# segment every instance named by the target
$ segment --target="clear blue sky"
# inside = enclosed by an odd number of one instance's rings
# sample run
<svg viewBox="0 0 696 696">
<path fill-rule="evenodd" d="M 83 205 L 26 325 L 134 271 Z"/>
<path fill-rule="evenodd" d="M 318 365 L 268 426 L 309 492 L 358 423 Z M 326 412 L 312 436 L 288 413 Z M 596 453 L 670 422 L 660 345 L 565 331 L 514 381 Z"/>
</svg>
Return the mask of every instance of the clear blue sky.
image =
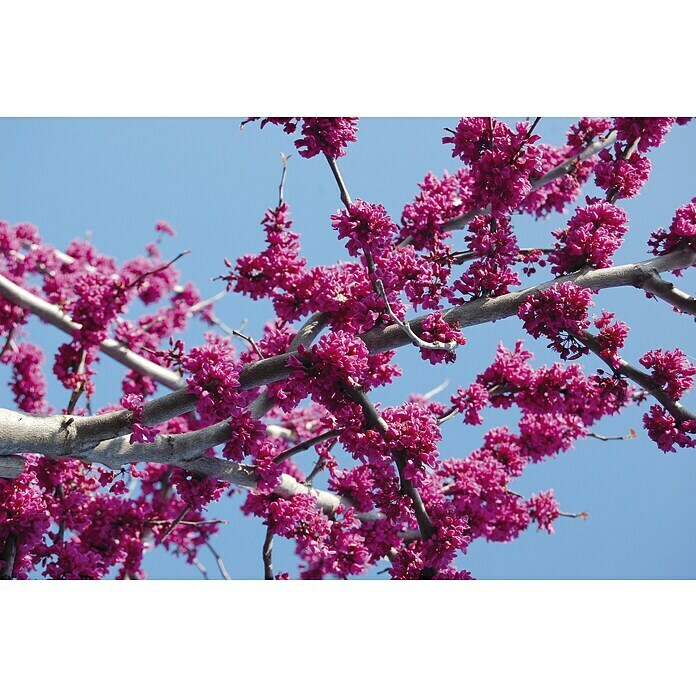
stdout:
<svg viewBox="0 0 696 696">
<path fill-rule="evenodd" d="M 347 257 L 328 220 L 341 203 L 324 159 L 304 160 L 297 155 L 289 137 L 277 128 L 239 127 L 240 119 L 0 119 L 0 220 L 35 222 L 45 240 L 63 249 L 71 239 L 91 231 L 97 248 L 122 260 L 137 255 L 154 235 L 154 221 L 165 218 L 178 232 L 176 239 L 164 241 L 164 253 L 170 257 L 187 248 L 193 252 L 178 263 L 184 278 L 194 280 L 206 297 L 222 287 L 209 280 L 223 271 L 223 259 L 262 249 L 263 236 L 259 222 L 266 208 L 276 204 L 281 152 L 292 153 L 285 194 L 302 239 L 303 251 L 311 263 L 330 263 Z M 696 577 L 696 453 L 692 450 L 664 456 L 640 429 L 641 409 L 632 409 L 598 425 L 595 431 L 610 435 L 639 430 L 638 439 L 618 442 L 581 441 L 569 454 L 529 467 L 515 488 L 523 495 L 553 487 L 565 512 L 589 511 L 588 521 L 559 519 L 554 536 L 531 529 L 510 545 L 474 542 L 459 563 L 477 578 L 690 578 Z M 428 170 L 440 174 L 457 166 L 441 139 L 444 127 L 456 124 L 456 118 L 414 119 L 362 119 L 358 139 L 340 165 L 352 196 L 383 203 L 396 220 Z M 696 123 L 674 129 L 652 157 L 653 173 L 638 198 L 624 203 L 632 228 L 615 260 L 620 263 L 646 258 L 650 230 L 668 225 L 675 209 L 696 195 Z M 467 330 L 468 343 L 453 366 L 426 368 L 412 347 L 401 348 L 397 360 L 408 376 L 377 396 L 384 405 L 403 401 L 411 391 L 425 392 L 449 378 L 451 388 L 468 383 L 492 359 L 498 340 L 510 345 L 524 334 L 515 318 Z M 649 348 L 679 346 L 696 360 L 694 323 L 649 300 L 635 289 L 605 290 L 597 306 L 615 312 L 633 328 L 624 355 L 633 362 Z M 259 521 L 240 515 L 237 496 L 217 506 L 214 515 L 229 520 L 215 544 L 234 578 L 262 578 L 261 547 L 264 533 Z M 230 295 L 218 304 L 218 314 L 232 327 L 248 318 L 248 330 L 256 334 L 273 313 L 269 305 Z M 462 456 L 478 446 L 483 428 L 466 427 L 452 421 L 445 428 L 442 456 Z M 198 570 L 163 553 L 152 552 L 144 564 L 151 578 L 199 578 Z M 523 246 L 548 244 L 549 232 L 562 224 L 563 215 L 540 222 L 516 217 L 515 225 Z M 120 397 L 114 386 L 122 369 L 103 357 L 95 404 L 114 402 Z M 542 118 L 538 131 L 548 143 L 560 144 L 571 119 Z M 64 339 L 53 329 L 32 323 L 32 336 L 50 356 Z M 288 542 L 279 541 L 274 556 L 274 568 L 294 572 L 296 565 Z M 525 337 L 539 364 L 555 360 L 541 342 Z M 67 396 L 50 375 L 52 403 L 63 403 Z M 505 414 L 489 412 L 484 428 L 506 422 Z M 198 325 L 185 336 L 189 345 L 201 339 Z M 684 290 L 694 293 L 693 274 L 680 282 Z M 200 558 L 215 578 L 214 560 L 205 554 Z M 9 395 L 2 393 L 0 404 L 10 406 Z M 684 402 L 694 406 L 693 393 Z M 590 358 L 588 368 L 600 366 Z"/>
</svg>

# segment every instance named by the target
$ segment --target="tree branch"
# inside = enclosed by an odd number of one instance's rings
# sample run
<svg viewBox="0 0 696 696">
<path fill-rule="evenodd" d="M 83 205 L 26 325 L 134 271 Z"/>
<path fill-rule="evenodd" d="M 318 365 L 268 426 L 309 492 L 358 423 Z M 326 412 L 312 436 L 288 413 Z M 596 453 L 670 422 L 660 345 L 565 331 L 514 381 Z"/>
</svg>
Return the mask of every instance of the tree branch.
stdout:
<svg viewBox="0 0 696 696">
<path fill-rule="evenodd" d="M 17 455 L 10 455 L 8 456 L 0 456 L 0 479 L 14 479 L 21 475 L 24 470 L 25 462 L 25 458 Z"/>
<path fill-rule="evenodd" d="M 540 178 L 531 182 L 532 186 L 531 193 L 570 173 L 578 161 L 583 161 L 593 156 L 614 142 L 616 138 L 616 131 L 612 130 L 604 137 L 590 143 L 584 150 L 552 169 Z M 444 223 L 441 229 L 448 231 L 462 229 L 478 215 L 490 213 L 490 206 L 484 209 L 477 209 L 466 214 L 458 216 Z"/>
<path fill-rule="evenodd" d="M 22 288 L 0 274 L 0 294 L 9 301 L 31 312 L 43 320 L 66 333 L 72 336 L 79 327 L 71 318 L 54 305 Z M 125 366 L 151 378 L 157 382 L 172 389 L 179 389 L 185 386 L 185 382 L 175 373 L 129 350 L 113 339 L 105 339 L 100 346 L 101 351 Z"/>
<path fill-rule="evenodd" d="M 643 275 L 643 278 L 638 287 L 670 304 L 681 312 L 696 317 L 696 297 L 689 295 L 675 287 L 674 283 L 662 278 L 660 274 L 654 269 L 646 269 Z"/>
<path fill-rule="evenodd" d="M 679 402 L 671 399 L 662 388 L 649 374 L 633 366 L 623 359 L 619 357 L 619 366 L 617 370 L 609 360 L 602 355 L 602 348 L 594 335 L 587 331 L 582 331 L 581 333 L 575 334 L 576 338 L 611 368 L 614 373 L 623 376 L 637 384 L 652 395 L 678 422 L 696 419 L 696 415 L 690 411 Z"/>
</svg>

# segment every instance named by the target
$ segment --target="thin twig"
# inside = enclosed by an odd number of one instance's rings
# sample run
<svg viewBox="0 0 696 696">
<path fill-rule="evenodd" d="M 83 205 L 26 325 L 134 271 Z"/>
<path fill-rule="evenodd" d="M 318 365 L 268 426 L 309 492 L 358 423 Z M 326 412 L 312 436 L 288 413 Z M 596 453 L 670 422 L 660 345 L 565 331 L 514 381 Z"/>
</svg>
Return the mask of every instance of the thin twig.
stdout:
<svg viewBox="0 0 696 696">
<path fill-rule="evenodd" d="M 2 358 L 12 343 L 13 335 L 15 330 L 15 326 L 13 326 L 8 333 L 2 349 L 0 351 L 0 360 Z"/>
<path fill-rule="evenodd" d="M 246 342 L 257 355 L 260 359 L 264 360 L 264 356 L 254 339 L 249 335 L 243 333 L 237 329 L 233 329 L 226 324 L 221 320 L 214 316 L 209 320 L 221 329 L 225 333 L 230 336 L 238 338 Z"/>
<path fill-rule="evenodd" d="M 284 201 L 284 188 L 287 171 L 287 167 L 288 161 L 291 155 L 286 155 L 281 152 L 280 155 L 282 159 L 283 165 L 282 174 L 279 187 L 279 200 L 278 207 L 280 208 Z"/>
<path fill-rule="evenodd" d="M 303 483 L 307 486 L 311 487 L 313 480 L 325 467 L 326 455 L 322 453 L 319 456 L 312 470 Z M 329 453 L 334 447 L 337 444 L 338 440 L 335 440 L 327 446 L 327 453 Z"/>
<path fill-rule="evenodd" d="M 585 512 L 577 513 L 572 513 L 558 512 L 559 516 L 562 517 L 571 518 L 575 519 L 580 518 L 584 521 L 589 517 L 589 513 Z"/>
<path fill-rule="evenodd" d="M 227 295 L 227 291 L 223 290 L 209 298 L 201 301 L 191 306 L 188 311 L 188 314 L 191 315 L 218 301 Z"/>
<path fill-rule="evenodd" d="M 450 385 L 450 379 L 445 379 L 445 381 L 422 396 L 425 399 L 430 399 L 440 393 Z"/>
<path fill-rule="evenodd" d="M 352 205 L 352 201 L 342 177 L 335 158 L 325 155 L 328 162 L 339 189 L 341 200 L 346 208 L 348 208 Z"/>
<path fill-rule="evenodd" d="M 279 454 L 274 458 L 274 462 L 277 463 L 283 462 L 299 453 L 309 450 L 316 445 L 333 438 L 337 437 L 342 431 L 342 429 L 333 429 L 297 444 Z"/>
<path fill-rule="evenodd" d="M 160 543 L 163 543 L 183 519 L 187 513 L 191 510 L 193 504 L 188 503 L 183 509 L 177 517 L 171 524 L 164 533 L 160 539 Z"/>
<path fill-rule="evenodd" d="M 201 526 L 212 524 L 218 524 L 225 525 L 229 523 L 228 520 L 221 519 L 205 520 L 201 520 L 193 521 L 180 519 L 177 523 L 178 525 Z M 145 524 L 148 526 L 169 525 L 173 524 L 177 520 L 148 520 Z"/>
<path fill-rule="evenodd" d="M 82 393 L 84 392 L 86 384 L 86 375 L 85 377 L 76 388 L 72 392 L 66 412 L 69 416 L 72 414 Z M 87 352 L 84 348 L 81 351 L 79 364 L 77 370 L 78 377 L 83 374 L 85 368 Z"/>
<path fill-rule="evenodd" d="M 209 580 L 209 576 L 208 575 L 207 570 L 200 561 L 196 558 L 194 558 L 193 563 L 201 573 L 203 576 L 205 580 Z"/>
<path fill-rule="evenodd" d="M 637 434 L 635 430 L 631 429 L 627 435 L 613 436 L 608 436 L 597 434 L 598 433 L 589 432 L 587 436 L 604 442 L 609 441 L 620 441 L 632 439 L 636 438 Z"/>
<path fill-rule="evenodd" d="M 404 322 L 396 315 L 392 309 L 388 299 L 381 278 L 375 281 L 378 293 L 384 302 L 386 311 L 390 317 L 404 332 L 409 338 L 413 345 L 421 349 L 438 350 L 453 352 L 458 345 L 457 341 L 450 341 L 446 343 L 438 341 L 429 342 L 422 339 L 416 334 L 411 327 L 409 322 Z"/>
<path fill-rule="evenodd" d="M 479 252 L 465 251 L 456 251 L 434 259 L 434 262 L 439 263 L 446 261 L 450 261 L 452 265 L 461 265 L 466 262 L 480 258 L 485 255 Z M 518 256 L 520 256 L 520 260 L 524 260 L 524 256 L 528 255 L 534 252 L 540 252 L 545 255 L 552 252 L 554 248 L 532 247 L 530 248 L 522 248 L 518 250 Z"/>
<path fill-rule="evenodd" d="M 211 542 L 206 542 L 206 545 L 209 549 L 213 555 L 216 561 L 218 567 L 222 576 L 226 580 L 233 580 L 227 571 L 223 561 L 221 557 L 218 553 L 210 543 Z"/>
<path fill-rule="evenodd" d="M 145 272 L 138 277 L 123 289 L 128 290 L 135 286 L 140 284 L 147 277 L 165 270 L 171 266 L 184 256 L 190 253 L 190 251 L 186 250 L 177 255 L 176 257 L 162 266 L 152 270 Z"/>
</svg>

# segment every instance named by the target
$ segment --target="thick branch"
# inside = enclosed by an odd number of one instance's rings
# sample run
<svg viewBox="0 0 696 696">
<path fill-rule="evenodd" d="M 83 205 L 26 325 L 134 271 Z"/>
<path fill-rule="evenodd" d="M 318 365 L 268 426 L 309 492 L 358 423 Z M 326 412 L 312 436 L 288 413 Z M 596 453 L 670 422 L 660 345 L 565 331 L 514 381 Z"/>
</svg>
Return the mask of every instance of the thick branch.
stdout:
<svg viewBox="0 0 696 696">
<path fill-rule="evenodd" d="M 673 251 L 668 254 L 637 263 L 618 266 L 606 269 L 586 270 L 553 279 L 545 283 L 498 297 L 478 299 L 445 311 L 442 316 L 448 323 L 464 328 L 503 319 L 515 315 L 519 307 L 527 297 L 543 289 L 565 282 L 573 282 L 579 286 L 598 290 L 608 288 L 640 285 L 646 272 L 654 270 L 658 272 L 689 268 L 696 258 L 696 251 L 688 247 Z M 295 351 L 247 365 L 239 375 L 242 389 L 252 388 L 287 378 L 291 374 L 286 362 Z M 411 343 L 399 325 L 390 325 L 377 328 L 361 335 L 371 354 L 392 350 Z M 418 335 L 421 331 L 421 326 L 424 316 L 409 321 L 410 328 Z"/>
<path fill-rule="evenodd" d="M 62 416 L 37 416 L 0 409 L 0 455 L 21 452 L 40 452 L 47 439 L 54 441 L 52 450 L 43 453 L 66 457 L 88 450 L 99 442 L 130 433 L 132 413 L 125 411 L 86 418 Z M 476 300 L 446 311 L 443 316 L 450 323 L 463 328 L 513 316 L 527 296 L 554 284 L 571 281 L 582 287 L 597 289 L 625 286 L 641 286 L 652 273 L 690 267 L 696 257 L 696 251 L 687 247 L 643 262 L 605 269 L 583 271 L 500 297 Z M 242 389 L 254 388 L 286 378 L 291 374 L 286 362 L 295 351 L 261 360 L 246 366 L 239 375 Z M 12 301 L 23 300 L 24 305 L 59 328 L 71 332 L 74 325 L 56 308 L 0 276 L 0 293 Z M 194 409 L 195 399 L 183 389 L 154 400 L 144 406 L 143 423 L 152 425 Z M 380 327 L 361 336 L 372 354 L 397 348 L 411 342 L 399 326 Z M 152 375 L 164 373 L 166 377 L 162 382 L 179 385 L 182 381 L 175 374 L 118 346 L 118 356 L 129 354 L 138 359 L 126 363 L 133 369 Z M 293 343 L 311 341 L 325 325 L 321 315 L 313 315 Z M 257 419 L 267 411 L 271 400 L 260 397 L 252 410 Z M 408 323 L 416 334 L 420 333 L 423 316 Z M 112 353 L 102 343 L 102 349 L 113 357 Z M 59 436 L 62 444 L 57 444 Z"/>
<path fill-rule="evenodd" d="M 43 320 L 70 335 L 79 328 L 67 315 L 55 306 L 14 283 L 0 274 L 0 294 L 14 304 L 28 310 Z M 177 374 L 129 350 L 113 339 L 105 339 L 100 346 L 101 351 L 125 366 L 139 373 L 150 377 L 157 382 L 174 390 L 184 387 L 185 383 Z"/>
<path fill-rule="evenodd" d="M 645 291 L 663 300 L 682 312 L 696 317 L 696 297 L 691 296 L 679 289 L 670 281 L 663 279 L 655 269 L 645 271 L 643 280 L 640 285 Z"/>
<path fill-rule="evenodd" d="M 17 455 L 10 455 L 8 456 L 0 456 L 0 479 L 14 479 L 21 475 L 24 470 L 25 462 L 25 458 Z"/>
</svg>

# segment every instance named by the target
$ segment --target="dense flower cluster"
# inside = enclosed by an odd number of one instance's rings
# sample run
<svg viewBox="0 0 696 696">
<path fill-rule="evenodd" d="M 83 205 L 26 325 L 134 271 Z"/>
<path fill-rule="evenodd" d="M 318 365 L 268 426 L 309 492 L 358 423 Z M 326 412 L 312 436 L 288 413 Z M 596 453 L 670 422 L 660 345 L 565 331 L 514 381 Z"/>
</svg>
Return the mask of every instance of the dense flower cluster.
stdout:
<svg viewBox="0 0 696 696">
<path fill-rule="evenodd" d="M 458 411 L 464 415 L 464 422 L 470 425 L 479 425 L 483 423 L 483 419 L 480 413 L 490 402 L 490 392 L 481 384 L 476 382 L 466 389 L 460 387 L 455 395 L 450 399 Z"/>
<path fill-rule="evenodd" d="M 48 409 L 46 397 L 47 382 L 42 370 L 45 360 L 43 352 L 38 346 L 27 342 L 18 343 L 15 350 L 8 350 L 0 357 L 0 361 L 12 365 L 12 378 L 10 382 L 15 402 L 20 410 L 31 413 L 46 413 Z"/>
<path fill-rule="evenodd" d="M 652 233 L 648 244 L 653 254 L 662 255 L 669 253 L 680 246 L 688 244 L 693 246 L 696 241 L 696 197 L 687 204 L 677 209 L 668 232 L 661 228 Z"/>
<path fill-rule="evenodd" d="M 580 156 L 590 144 L 603 138 L 605 133 L 611 126 L 611 120 L 604 118 L 592 118 L 584 117 L 570 127 L 565 145 L 557 148 L 547 144 L 537 144 L 541 154 L 543 172 L 547 173 L 560 165 L 570 162 L 567 175 L 553 180 L 533 190 L 521 203 L 520 210 L 530 213 L 537 217 L 543 217 L 554 211 L 561 213 L 565 212 L 567 204 L 574 202 L 579 196 L 582 186 L 586 183 L 593 171 L 597 160 L 597 156 L 582 160 Z"/>
<path fill-rule="evenodd" d="M 396 226 L 391 220 L 383 206 L 371 204 L 357 199 L 348 209 L 332 216 L 332 227 L 337 230 L 339 239 L 346 239 L 346 248 L 352 256 L 358 257 L 362 254 L 371 254 L 373 258 L 378 259 L 384 255 L 391 247 L 396 231 Z"/>
<path fill-rule="evenodd" d="M 553 348 L 565 359 L 573 359 L 587 353 L 587 349 L 577 340 L 576 335 L 590 325 L 587 316 L 589 307 L 594 304 L 592 300 L 592 291 L 569 282 L 554 285 L 531 296 L 522 303 L 518 310 L 518 317 L 522 319 L 525 330 L 537 339 L 542 335 L 550 339 L 549 347 Z"/>
<path fill-rule="evenodd" d="M 615 147 L 613 156 L 608 150 L 603 150 L 599 155 L 600 160 L 595 169 L 595 182 L 598 187 L 606 191 L 608 195 L 619 199 L 632 198 L 636 196 L 648 180 L 651 172 L 651 163 L 646 157 L 635 151 L 626 158 L 625 148 L 629 145 L 623 147 L 617 143 Z"/>
<path fill-rule="evenodd" d="M 665 392 L 670 399 L 677 401 L 682 397 L 685 392 L 693 387 L 696 368 L 680 349 L 666 350 L 658 349 L 650 351 L 640 358 L 639 363 L 651 371 L 651 377 Z"/>
<path fill-rule="evenodd" d="M 497 296 L 508 293 L 510 286 L 520 285 L 519 275 L 510 268 L 519 258 L 519 248 L 508 217 L 504 216 L 482 216 L 477 216 L 470 224 L 466 240 L 469 252 L 476 257 L 465 272 L 453 285 L 454 290 L 469 298 L 478 298 L 488 296 Z M 462 303 L 461 299 L 455 297 L 454 304 Z"/>
<path fill-rule="evenodd" d="M 404 207 L 401 218 L 399 241 L 409 240 L 414 249 L 436 251 L 451 234 L 443 229 L 444 223 L 462 214 L 470 212 L 472 205 L 471 176 L 468 168 L 462 168 L 452 175 L 445 172 L 441 179 L 430 172 L 419 185 L 420 191 L 413 201 Z"/>
<path fill-rule="evenodd" d="M 544 529 L 550 534 L 554 533 L 553 523 L 559 516 L 560 512 L 560 508 L 558 503 L 554 496 L 553 490 L 551 490 L 531 496 L 528 502 L 528 506 L 531 519 L 537 523 L 539 529 Z"/>
<path fill-rule="evenodd" d="M 614 118 L 613 127 L 617 132 L 617 139 L 613 155 L 606 149 L 599 154 L 600 160 L 595 169 L 595 183 L 606 192 L 610 200 L 635 197 L 648 179 L 651 171 L 650 160 L 643 154 L 662 144 L 666 135 L 680 119 L 671 117 L 663 118 Z"/>
<path fill-rule="evenodd" d="M 665 137 L 678 119 L 671 117 L 661 118 L 655 117 L 616 117 L 613 124 L 617 131 L 617 139 L 627 143 L 638 141 L 637 147 L 640 152 L 646 152 L 661 145 Z"/>
<path fill-rule="evenodd" d="M 339 330 L 321 337 L 317 343 L 309 349 L 300 346 L 297 357 L 291 356 L 287 365 L 293 369 L 292 378 L 296 389 L 303 389 L 302 397 L 311 393 L 313 398 L 335 415 L 340 412 L 349 422 L 356 412 L 356 406 L 345 397 L 343 386 L 369 386 L 370 365 L 369 352 L 361 339 Z"/>
<path fill-rule="evenodd" d="M 453 135 L 442 138 L 444 143 L 453 144 L 453 157 L 458 157 L 470 166 L 472 199 L 478 207 L 492 206 L 494 212 L 504 212 L 516 207 L 530 194 L 532 187 L 532 180 L 541 176 L 543 172 L 542 152 L 534 144 L 540 137 L 531 133 L 530 123 L 518 123 L 514 130 L 501 121 L 487 118 L 473 117 L 461 119 Z"/>
<path fill-rule="evenodd" d="M 564 229 L 553 232 L 557 240 L 554 250 L 548 257 L 552 272 L 557 275 L 570 274 L 585 267 L 598 268 L 610 267 L 612 256 L 621 244 L 627 229 L 627 217 L 625 212 L 616 206 L 604 201 L 592 201 L 588 199 L 588 204 L 577 209 Z"/>
<path fill-rule="evenodd" d="M 426 316 L 422 321 L 420 339 L 431 344 L 451 344 L 455 349 L 457 345 L 462 346 L 466 344 L 466 340 L 457 327 L 446 322 L 441 313 L 435 312 Z M 456 361 L 456 354 L 453 349 L 444 350 L 421 347 L 420 352 L 422 358 L 433 364 L 438 364 L 443 362 L 450 363 Z"/>
<path fill-rule="evenodd" d="M 595 338 L 600 347 L 599 356 L 610 364 L 614 370 L 618 370 L 620 366 L 621 362 L 619 351 L 624 345 L 629 332 L 628 326 L 623 322 L 619 320 L 614 321 L 614 314 L 603 310 L 600 316 L 594 318 L 593 322 L 595 326 L 599 331 Z"/>
<path fill-rule="evenodd" d="M 649 436 L 663 452 L 675 452 L 675 445 L 681 448 L 691 448 L 696 447 L 696 419 L 680 421 L 663 407 L 658 405 L 652 405 L 648 413 L 643 416 L 643 422 Z"/>
</svg>

